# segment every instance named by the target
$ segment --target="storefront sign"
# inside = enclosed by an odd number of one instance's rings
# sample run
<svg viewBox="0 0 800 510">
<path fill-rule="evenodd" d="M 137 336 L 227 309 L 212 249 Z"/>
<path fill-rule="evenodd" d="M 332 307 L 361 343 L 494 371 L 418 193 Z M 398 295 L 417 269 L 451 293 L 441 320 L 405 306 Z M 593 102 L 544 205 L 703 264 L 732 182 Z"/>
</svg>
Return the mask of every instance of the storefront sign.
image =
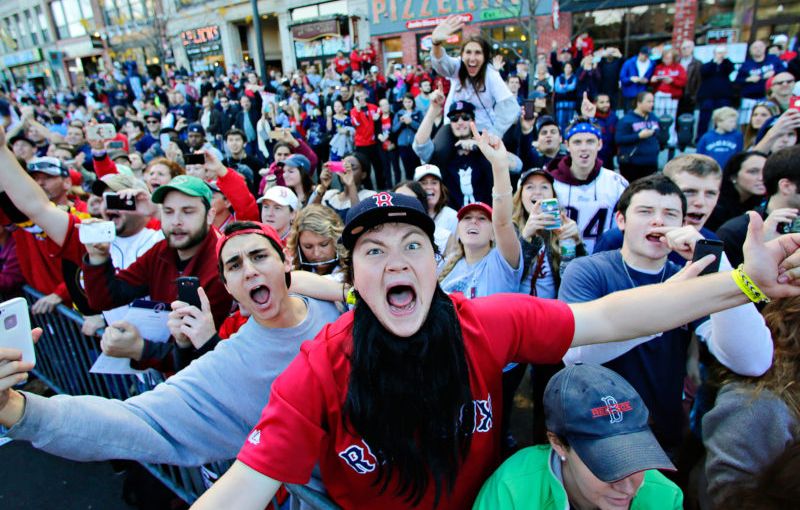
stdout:
<svg viewBox="0 0 800 510">
<path fill-rule="evenodd" d="M 623 8 L 665 3 L 665 0 L 562 0 L 560 10 L 566 12 L 583 12 L 610 9 Z M 668 0 L 668 3 L 673 3 Z"/>
<path fill-rule="evenodd" d="M 40 48 L 33 48 L 27 50 L 19 51 L 11 54 L 3 55 L 3 65 L 8 68 L 14 67 L 41 61 L 42 59 Z"/>
<path fill-rule="evenodd" d="M 420 49 L 426 51 L 430 51 L 432 48 L 432 33 L 420 38 Z M 460 38 L 457 33 L 449 38 L 444 42 L 451 45 L 455 45 L 459 44 Z"/>
<path fill-rule="evenodd" d="M 218 25 L 204 27 L 182 31 L 180 35 L 183 46 L 187 48 L 187 50 L 192 47 L 210 44 L 220 41 L 221 37 Z"/>
<path fill-rule="evenodd" d="M 291 29 L 293 37 L 298 40 L 308 41 L 327 36 L 340 36 L 340 23 L 338 19 L 331 19 L 329 20 L 320 21 L 292 26 Z"/>
<path fill-rule="evenodd" d="M 469 16 L 469 22 L 490 21 L 528 16 L 529 0 L 368 0 L 370 29 L 372 36 L 401 33 L 410 30 L 424 29 L 429 30 L 436 26 L 448 16 L 454 14 Z M 536 15 L 546 15 L 550 13 L 551 0 L 540 0 L 537 4 Z"/>
<path fill-rule="evenodd" d="M 732 44 L 738 41 L 738 29 L 716 29 L 707 31 L 707 44 Z"/>
</svg>

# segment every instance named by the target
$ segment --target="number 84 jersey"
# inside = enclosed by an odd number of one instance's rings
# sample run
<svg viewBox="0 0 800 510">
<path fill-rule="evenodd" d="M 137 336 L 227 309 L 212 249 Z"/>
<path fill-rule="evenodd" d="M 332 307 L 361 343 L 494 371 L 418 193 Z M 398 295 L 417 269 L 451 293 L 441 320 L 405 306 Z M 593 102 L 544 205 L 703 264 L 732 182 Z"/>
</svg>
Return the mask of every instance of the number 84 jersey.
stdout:
<svg viewBox="0 0 800 510">
<path fill-rule="evenodd" d="M 614 211 L 617 203 L 622 193 L 628 186 L 627 180 L 620 175 L 610 170 L 601 168 L 594 179 L 577 184 L 573 177 L 569 183 L 558 180 L 560 172 L 554 172 L 556 179 L 554 187 L 559 203 L 566 211 L 569 217 L 576 222 L 585 246 L 588 253 L 593 253 L 595 243 L 602 234 L 611 227 L 614 221 Z"/>
</svg>

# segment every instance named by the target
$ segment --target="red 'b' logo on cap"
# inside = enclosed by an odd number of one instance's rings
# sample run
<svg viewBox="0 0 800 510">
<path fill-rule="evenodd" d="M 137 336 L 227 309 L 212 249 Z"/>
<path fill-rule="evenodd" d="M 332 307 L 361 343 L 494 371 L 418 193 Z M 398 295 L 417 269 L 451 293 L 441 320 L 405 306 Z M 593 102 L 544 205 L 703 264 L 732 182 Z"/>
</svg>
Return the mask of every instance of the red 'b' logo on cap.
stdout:
<svg viewBox="0 0 800 510">
<path fill-rule="evenodd" d="M 393 198 L 391 194 L 387 192 L 382 192 L 377 194 L 372 197 L 375 201 L 377 207 L 382 207 L 393 206 L 392 202 Z"/>
</svg>

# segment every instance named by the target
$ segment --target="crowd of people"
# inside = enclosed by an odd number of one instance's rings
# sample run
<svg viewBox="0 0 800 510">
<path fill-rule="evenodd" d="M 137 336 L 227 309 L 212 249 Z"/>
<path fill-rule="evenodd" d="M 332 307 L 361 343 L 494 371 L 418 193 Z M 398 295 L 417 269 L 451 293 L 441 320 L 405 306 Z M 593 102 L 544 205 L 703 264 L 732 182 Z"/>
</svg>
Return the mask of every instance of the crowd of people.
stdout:
<svg viewBox="0 0 800 510">
<path fill-rule="evenodd" d="M 44 294 L 29 311 L 47 315 L 63 304 L 84 314 L 83 330 L 107 356 L 128 359 L 132 369 L 157 369 L 169 378 L 153 390 L 121 402 L 86 396 L 48 398 L 14 388 L 32 369 L 15 350 L 0 348 L 0 428 L 50 453 L 78 460 L 120 459 L 191 466 L 236 458 L 232 467 L 194 506 L 264 509 L 284 483 L 310 485 L 344 508 L 747 508 L 791 508 L 800 498 L 795 481 L 799 445 L 800 261 L 800 112 L 792 103 L 800 62 L 785 38 L 754 42 L 737 71 L 720 45 L 708 63 L 695 59 L 693 41 L 624 58 L 616 47 L 596 48 L 588 33 L 530 63 L 494 56 L 486 39 L 466 36 L 456 52 L 443 46 L 465 23 L 451 16 L 434 29 L 429 59 L 421 67 L 394 63 L 381 70 L 370 48 L 283 74 L 274 69 L 266 83 L 246 67 L 226 75 L 176 72 L 150 78 L 117 69 L 70 90 L 15 88 L 0 95 L 0 295 L 13 296 L 25 283 Z M 136 323 L 106 320 L 106 312 L 145 298 L 169 307 L 167 343 L 144 337 Z M 534 446 L 521 449 L 508 427 L 516 393 L 527 371 L 531 376 Z M 116 234 L 110 242 L 82 241 L 81 230 L 110 221 Z M 180 300 L 177 280 L 196 280 L 197 302 Z M 715 256 L 694 257 L 698 246 L 718 246 Z M 677 118 L 690 114 L 689 136 Z"/>
</svg>

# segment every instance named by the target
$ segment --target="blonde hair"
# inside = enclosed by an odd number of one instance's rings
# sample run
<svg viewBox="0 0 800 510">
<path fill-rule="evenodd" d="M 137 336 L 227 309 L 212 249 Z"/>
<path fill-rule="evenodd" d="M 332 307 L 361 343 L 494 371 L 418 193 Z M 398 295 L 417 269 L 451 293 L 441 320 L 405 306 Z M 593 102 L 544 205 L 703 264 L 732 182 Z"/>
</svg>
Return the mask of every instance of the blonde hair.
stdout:
<svg viewBox="0 0 800 510">
<path fill-rule="evenodd" d="M 287 254 L 292 258 L 292 265 L 294 269 L 301 269 L 297 251 L 303 248 L 299 248 L 299 236 L 304 231 L 309 231 L 323 237 L 329 238 L 335 244 L 340 266 L 343 265 L 346 255 L 346 251 L 342 244 L 338 242 L 344 228 L 343 222 L 337 213 L 328 207 L 317 204 L 313 204 L 305 207 L 297 213 L 286 241 Z"/>
<path fill-rule="evenodd" d="M 669 161 L 663 169 L 663 174 L 673 181 L 676 175 L 685 172 L 700 178 L 711 176 L 722 177 L 722 171 L 718 163 L 711 156 L 693 153 L 691 154 L 683 154 Z"/>
<path fill-rule="evenodd" d="M 726 106 L 717 109 L 713 111 L 712 116 L 712 120 L 716 128 L 724 119 L 729 118 L 738 118 L 738 113 L 735 109 Z"/>
<path fill-rule="evenodd" d="M 525 182 L 520 182 L 514 195 L 512 201 L 512 222 L 516 228 L 519 236 L 522 237 L 522 233 L 529 217 L 529 213 L 522 204 L 522 192 Z M 550 245 L 553 262 L 557 267 L 560 263 L 560 258 L 561 254 L 558 236 L 550 235 L 546 235 L 541 237 Z M 551 183 L 553 198 L 558 198 L 554 187 Z"/>
</svg>

